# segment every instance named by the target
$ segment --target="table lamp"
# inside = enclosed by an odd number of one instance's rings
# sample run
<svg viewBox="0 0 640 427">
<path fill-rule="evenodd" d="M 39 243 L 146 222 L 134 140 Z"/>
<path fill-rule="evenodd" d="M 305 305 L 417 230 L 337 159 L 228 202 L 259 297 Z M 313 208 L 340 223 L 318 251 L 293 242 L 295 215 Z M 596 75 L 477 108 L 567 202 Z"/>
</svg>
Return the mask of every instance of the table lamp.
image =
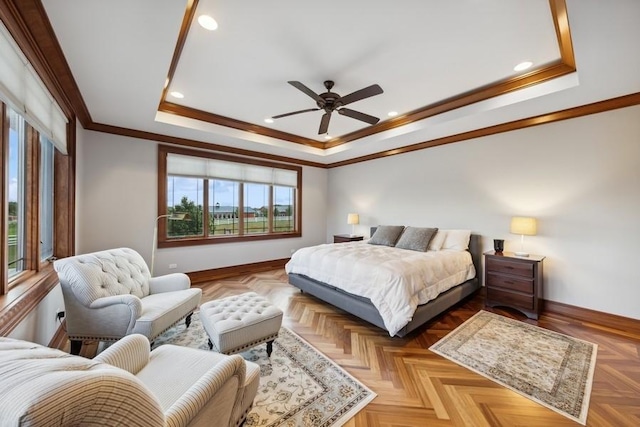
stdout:
<svg viewBox="0 0 640 427">
<path fill-rule="evenodd" d="M 537 224 L 535 218 L 527 217 L 512 217 L 510 227 L 510 233 L 517 234 L 521 234 L 521 251 L 515 252 L 515 256 L 528 257 L 530 254 L 524 251 L 524 235 L 536 235 L 537 229 Z"/>
<path fill-rule="evenodd" d="M 355 225 L 360 223 L 359 222 L 359 215 L 356 213 L 350 213 L 348 214 L 347 223 L 350 225 L 352 225 L 352 229 L 351 236 L 355 236 Z"/>
</svg>

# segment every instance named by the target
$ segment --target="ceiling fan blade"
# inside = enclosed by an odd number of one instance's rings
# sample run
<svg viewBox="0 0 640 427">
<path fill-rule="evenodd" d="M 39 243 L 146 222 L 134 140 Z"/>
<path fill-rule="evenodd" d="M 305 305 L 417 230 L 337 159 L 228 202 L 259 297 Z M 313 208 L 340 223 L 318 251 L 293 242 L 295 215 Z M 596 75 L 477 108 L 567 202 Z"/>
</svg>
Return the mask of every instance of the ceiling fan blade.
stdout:
<svg viewBox="0 0 640 427">
<path fill-rule="evenodd" d="M 306 86 L 300 82 L 296 81 L 288 81 L 288 83 L 306 94 L 318 102 L 323 102 L 324 104 L 324 100 L 321 97 Z"/>
<path fill-rule="evenodd" d="M 322 117 L 322 118 L 319 129 L 318 134 L 326 134 L 328 131 L 329 122 L 331 117 L 331 112 L 326 112 Z"/>
<path fill-rule="evenodd" d="M 360 112 L 346 108 L 342 108 L 337 110 L 339 114 L 343 115 L 365 122 L 373 125 L 374 124 L 378 123 L 380 119 L 376 117 Z"/>
<path fill-rule="evenodd" d="M 383 93 L 382 89 L 379 85 L 375 84 L 370 86 L 354 92 L 338 99 L 336 102 L 342 105 L 346 105 L 363 99 Z"/>
<path fill-rule="evenodd" d="M 313 109 L 308 109 L 291 112 L 274 116 L 270 117 L 273 119 L 276 119 L 293 115 L 302 113 L 314 111 L 318 111 L 320 109 L 318 108 L 311 108 Z"/>
</svg>

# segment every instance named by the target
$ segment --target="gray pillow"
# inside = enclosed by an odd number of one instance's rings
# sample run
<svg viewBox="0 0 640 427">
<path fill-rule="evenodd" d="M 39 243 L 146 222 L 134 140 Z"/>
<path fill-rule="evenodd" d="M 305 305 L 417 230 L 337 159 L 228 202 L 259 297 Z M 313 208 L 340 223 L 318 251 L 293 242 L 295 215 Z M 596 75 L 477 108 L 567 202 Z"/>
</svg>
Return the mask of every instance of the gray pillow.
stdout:
<svg viewBox="0 0 640 427">
<path fill-rule="evenodd" d="M 370 240 L 368 242 L 369 244 L 390 246 L 393 247 L 404 229 L 404 226 L 393 226 L 379 225 Z"/>
<path fill-rule="evenodd" d="M 403 249 L 426 252 L 428 248 L 429 243 L 436 233 L 438 229 L 436 228 L 428 228 L 406 227 L 404 231 L 395 245 L 395 247 Z"/>
</svg>

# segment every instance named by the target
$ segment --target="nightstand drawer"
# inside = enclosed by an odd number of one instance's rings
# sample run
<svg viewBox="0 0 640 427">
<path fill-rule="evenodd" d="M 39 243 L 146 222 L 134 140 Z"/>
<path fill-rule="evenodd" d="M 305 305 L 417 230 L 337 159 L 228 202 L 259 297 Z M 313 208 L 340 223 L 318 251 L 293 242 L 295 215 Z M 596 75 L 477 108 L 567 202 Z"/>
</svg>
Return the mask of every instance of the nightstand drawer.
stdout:
<svg viewBox="0 0 640 427">
<path fill-rule="evenodd" d="M 489 287 L 498 287 L 529 294 L 533 294 L 534 290 L 534 284 L 533 279 L 525 279 L 520 277 L 501 274 L 496 274 L 492 272 L 487 272 L 486 284 L 485 285 Z"/>
<path fill-rule="evenodd" d="M 494 288 L 487 288 L 487 300 L 492 301 L 498 301 L 503 304 L 508 305 L 527 310 L 534 310 L 534 299 L 533 295 L 526 295 L 513 292 L 499 290 Z"/>
<path fill-rule="evenodd" d="M 337 234 L 339 235 L 334 235 L 334 243 L 345 243 L 358 241 L 362 241 L 364 238 L 364 236 L 355 235 L 343 234 Z"/>
<path fill-rule="evenodd" d="M 488 272 L 501 272 L 530 278 L 534 278 L 534 264 L 525 262 L 515 262 L 504 259 L 505 260 L 493 258 L 486 258 L 486 268 Z"/>
</svg>

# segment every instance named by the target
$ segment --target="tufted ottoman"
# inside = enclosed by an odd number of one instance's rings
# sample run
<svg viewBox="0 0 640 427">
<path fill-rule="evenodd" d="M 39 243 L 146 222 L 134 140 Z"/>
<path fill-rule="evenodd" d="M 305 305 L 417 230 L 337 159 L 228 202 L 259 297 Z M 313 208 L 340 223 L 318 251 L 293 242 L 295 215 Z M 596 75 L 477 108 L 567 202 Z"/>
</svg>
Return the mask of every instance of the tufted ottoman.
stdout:
<svg viewBox="0 0 640 427">
<path fill-rule="evenodd" d="M 209 337 L 209 349 L 215 347 L 218 352 L 225 354 L 233 354 L 255 346 L 267 341 L 267 354 L 270 358 L 272 350 L 272 343 L 277 336 L 282 322 L 283 312 L 268 301 L 254 292 L 249 292 L 205 303 L 200 306 L 200 318 L 204 328 Z"/>
</svg>

